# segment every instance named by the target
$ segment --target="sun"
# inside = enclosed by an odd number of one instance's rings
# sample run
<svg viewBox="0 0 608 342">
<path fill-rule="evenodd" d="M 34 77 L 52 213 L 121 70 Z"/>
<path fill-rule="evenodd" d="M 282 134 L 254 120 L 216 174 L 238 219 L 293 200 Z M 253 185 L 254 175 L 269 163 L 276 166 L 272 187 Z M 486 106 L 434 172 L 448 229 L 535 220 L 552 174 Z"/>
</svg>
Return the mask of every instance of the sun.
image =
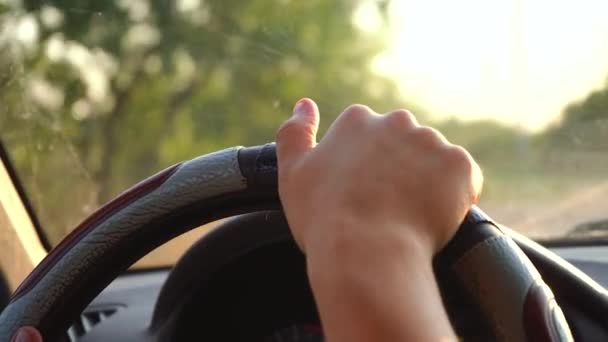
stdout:
<svg viewBox="0 0 608 342">
<path fill-rule="evenodd" d="M 521 0 L 508 1 L 465 0 L 459 1 L 425 0 L 415 1 L 393 0 L 390 5 L 390 28 L 387 32 L 388 49 L 373 62 L 373 67 L 377 72 L 393 77 L 398 83 L 404 98 L 419 104 L 438 118 L 457 117 L 465 120 L 491 118 L 529 130 L 539 130 L 558 119 L 564 106 L 583 97 L 592 90 L 604 86 L 608 70 L 608 21 L 605 16 L 608 11 L 608 2 L 601 0 L 560 1 L 546 0 L 525 1 Z M 359 13 L 358 22 L 371 25 L 378 22 L 371 15 L 367 18 Z"/>
</svg>

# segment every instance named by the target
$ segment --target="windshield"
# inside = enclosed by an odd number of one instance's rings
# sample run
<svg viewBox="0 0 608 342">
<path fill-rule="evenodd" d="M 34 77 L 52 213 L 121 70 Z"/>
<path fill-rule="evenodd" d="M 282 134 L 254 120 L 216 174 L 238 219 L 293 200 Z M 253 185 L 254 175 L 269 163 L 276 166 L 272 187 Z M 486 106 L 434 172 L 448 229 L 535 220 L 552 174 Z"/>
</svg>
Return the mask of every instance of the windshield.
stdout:
<svg viewBox="0 0 608 342">
<path fill-rule="evenodd" d="M 415 112 L 421 123 L 437 127 L 451 140 L 466 147 L 482 166 L 486 182 L 480 206 L 498 221 L 532 237 L 544 239 L 568 238 L 573 228 L 608 217 L 608 82 L 608 2 L 585 0 L 575 2 L 535 1 L 342 0 L 338 1 L 134 0 L 46 0 L 38 1 L 0 0 L 0 136 L 48 239 L 54 245 L 91 212 L 133 184 L 175 162 L 235 145 L 259 145 L 273 140 L 277 126 L 289 115 L 294 102 L 305 95 L 318 101 L 322 115 L 322 133 L 341 110 L 351 103 L 365 103 L 380 113 L 404 106 Z M 192 235 L 147 259 L 145 266 L 172 264 L 192 240 Z"/>
</svg>

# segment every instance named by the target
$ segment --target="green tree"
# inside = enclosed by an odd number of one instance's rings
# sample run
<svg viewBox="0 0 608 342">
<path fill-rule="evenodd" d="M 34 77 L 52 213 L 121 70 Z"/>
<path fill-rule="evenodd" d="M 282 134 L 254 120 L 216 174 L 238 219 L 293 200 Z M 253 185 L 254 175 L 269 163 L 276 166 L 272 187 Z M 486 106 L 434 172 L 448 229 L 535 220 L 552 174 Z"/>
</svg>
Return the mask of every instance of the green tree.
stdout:
<svg viewBox="0 0 608 342">
<path fill-rule="evenodd" d="M 357 29 L 351 18 L 360 2 L 349 0 L 332 1 L 144 0 L 97 1 L 93 0 L 27 0 L 20 4 L 2 5 L 0 15 L 4 31 L 0 40 L 0 132 L 38 213 L 55 243 L 88 213 L 133 183 L 174 162 L 233 145 L 252 145 L 273 141 L 276 128 L 288 115 L 294 102 L 303 95 L 319 99 L 323 117 L 323 130 L 348 103 L 361 102 L 383 111 L 403 105 L 392 82 L 371 72 L 368 64 L 384 47 L 382 41 Z"/>
<path fill-rule="evenodd" d="M 552 146 L 562 148 L 591 151 L 597 151 L 605 152 L 608 147 L 608 142 L 605 137 L 608 136 L 608 82 L 606 87 L 592 92 L 581 101 L 575 102 L 566 107 L 561 121 L 546 133 L 547 143 Z"/>
</svg>

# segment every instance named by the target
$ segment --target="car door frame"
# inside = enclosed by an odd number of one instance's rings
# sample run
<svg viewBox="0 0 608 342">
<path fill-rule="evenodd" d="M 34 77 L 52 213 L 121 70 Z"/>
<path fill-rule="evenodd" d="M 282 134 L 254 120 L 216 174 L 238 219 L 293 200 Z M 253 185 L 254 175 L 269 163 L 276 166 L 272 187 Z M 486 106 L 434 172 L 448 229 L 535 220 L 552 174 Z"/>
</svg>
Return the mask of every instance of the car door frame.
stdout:
<svg viewBox="0 0 608 342">
<path fill-rule="evenodd" d="M 9 290 L 13 292 L 33 269 L 47 254 L 44 238 L 40 236 L 36 220 L 24 192 L 10 163 L 10 158 L 0 143 L 0 271 Z"/>
</svg>

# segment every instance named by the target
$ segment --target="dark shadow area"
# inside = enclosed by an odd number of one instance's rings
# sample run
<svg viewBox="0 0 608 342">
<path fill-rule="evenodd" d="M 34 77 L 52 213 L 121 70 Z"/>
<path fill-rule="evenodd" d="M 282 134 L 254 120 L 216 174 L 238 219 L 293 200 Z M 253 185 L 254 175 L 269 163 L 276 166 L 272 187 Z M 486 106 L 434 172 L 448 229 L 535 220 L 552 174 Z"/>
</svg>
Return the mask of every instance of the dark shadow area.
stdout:
<svg viewBox="0 0 608 342">
<path fill-rule="evenodd" d="M 6 280 L 3 272 L 0 272 L 0 313 L 6 307 L 9 301 L 11 293 L 10 289 Z"/>
</svg>

